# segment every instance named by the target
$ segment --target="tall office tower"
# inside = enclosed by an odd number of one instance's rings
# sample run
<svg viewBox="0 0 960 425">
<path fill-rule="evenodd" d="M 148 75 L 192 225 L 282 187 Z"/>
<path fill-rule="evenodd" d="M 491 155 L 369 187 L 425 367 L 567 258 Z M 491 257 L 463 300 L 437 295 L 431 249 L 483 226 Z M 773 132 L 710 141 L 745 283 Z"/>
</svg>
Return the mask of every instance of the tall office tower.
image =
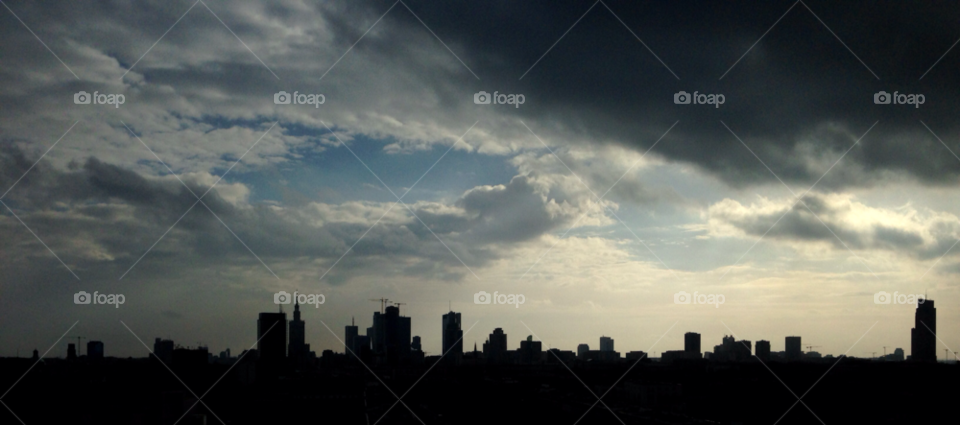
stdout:
<svg viewBox="0 0 960 425">
<path fill-rule="evenodd" d="M 577 348 L 577 357 L 581 359 L 583 359 L 587 352 L 589 352 L 589 348 L 588 344 L 579 344 Z"/>
<path fill-rule="evenodd" d="M 74 360 L 77 358 L 76 347 L 75 349 L 75 344 L 69 342 L 68 346 L 67 359 L 70 360 Z"/>
<path fill-rule="evenodd" d="M 788 360 L 800 360 L 802 356 L 801 336 L 787 336 L 785 339 L 785 358 Z"/>
<path fill-rule="evenodd" d="M 401 317 L 399 307 L 395 306 L 390 306 L 385 309 L 385 314 L 381 316 L 382 326 L 384 337 L 384 350 L 387 362 L 394 364 L 405 358 L 409 357 L 410 353 L 411 331 L 411 321 L 409 317 Z"/>
<path fill-rule="evenodd" d="M 421 351 L 422 349 L 421 340 L 420 336 L 414 336 L 412 337 L 411 350 L 414 351 Z"/>
<path fill-rule="evenodd" d="M 752 342 L 748 340 L 741 340 L 737 341 L 736 348 L 736 357 L 735 355 L 737 361 L 746 361 L 752 357 Z"/>
<path fill-rule="evenodd" d="M 462 341 L 463 333 L 461 326 L 461 313 L 450 312 L 442 316 L 442 350 L 441 355 L 445 354 L 452 362 L 457 363 L 462 359 L 463 351 L 463 345 Z"/>
<path fill-rule="evenodd" d="M 698 333 L 689 332 L 684 335 L 684 350 L 686 358 L 701 358 L 701 335 Z"/>
<path fill-rule="evenodd" d="M 504 362 L 506 360 L 507 344 L 507 335 L 503 332 L 502 328 L 496 328 L 489 336 L 487 341 L 483 344 L 483 353 L 485 358 L 492 363 Z"/>
<path fill-rule="evenodd" d="M 174 348 L 174 342 L 171 340 L 164 340 L 160 338 L 155 338 L 153 353 L 158 359 L 164 363 L 169 365 L 172 361 L 172 355 Z"/>
<path fill-rule="evenodd" d="M 287 345 L 287 325 L 286 314 L 282 312 L 276 313 L 266 313 L 260 313 L 257 323 L 257 335 L 258 339 L 257 346 L 259 358 L 260 362 L 267 365 L 274 365 L 278 366 L 284 364 Z"/>
<path fill-rule="evenodd" d="M 373 326 L 367 329 L 367 334 L 370 338 L 371 342 L 371 348 L 375 354 L 383 354 L 385 351 L 385 343 L 384 338 L 385 334 L 383 326 L 383 315 L 379 312 L 374 312 L 373 319 Z"/>
<path fill-rule="evenodd" d="M 520 359 L 521 363 L 526 364 L 539 363 L 542 353 L 542 341 L 533 341 L 532 336 L 528 336 L 526 340 L 520 342 Z"/>
<path fill-rule="evenodd" d="M 301 319 L 300 307 L 298 301 L 295 301 L 293 319 L 289 323 L 289 334 L 288 357 L 295 359 L 301 359 L 305 358 L 309 350 L 307 345 L 305 343 L 305 323 Z"/>
<path fill-rule="evenodd" d="M 100 341 L 88 341 L 87 346 L 87 359 L 102 359 L 104 356 L 104 344 Z"/>
<path fill-rule="evenodd" d="M 357 354 L 357 346 L 356 339 L 358 336 L 358 328 L 355 324 L 354 320 L 352 318 L 352 324 L 345 327 L 344 344 L 345 342 L 345 354 L 349 354 L 351 351 Z"/>
<path fill-rule="evenodd" d="M 610 352 L 614 351 L 614 341 L 611 337 L 601 336 L 600 339 L 600 348 L 599 348 L 601 352 Z"/>
<path fill-rule="evenodd" d="M 770 342 L 765 340 L 759 340 L 756 344 L 755 350 L 755 354 L 761 361 L 765 362 L 769 360 L 770 356 Z"/>
<path fill-rule="evenodd" d="M 915 314 L 915 325 L 911 332 L 911 360 L 919 362 L 936 362 L 936 311 L 933 300 L 926 299 L 922 303 L 918 303 Z"/>
</svg>

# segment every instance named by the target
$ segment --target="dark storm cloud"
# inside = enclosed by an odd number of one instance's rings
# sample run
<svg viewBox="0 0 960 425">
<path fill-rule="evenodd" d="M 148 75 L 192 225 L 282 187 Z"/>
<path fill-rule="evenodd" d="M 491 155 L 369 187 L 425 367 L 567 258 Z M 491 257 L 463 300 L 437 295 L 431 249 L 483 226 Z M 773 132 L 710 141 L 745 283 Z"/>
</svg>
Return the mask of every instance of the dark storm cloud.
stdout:
<svg viewBox="0 0 960 425">
<path fill-rule="evenodd" d="M 651 4 L 615 0 L 535 2 L 492 1 L 472 2 L 429 2 L 413 0 L 406 3 L 483 79 L 476 83 L 465 68 L 456 69 L 464 93 L 481 90 L 526 94 L 527 104 L 509 112 L 585 139 L 610 141 L 646 150 L 675 119 L 682 123 L 654 150 L 672 159 L 693 163 L 735 185 L 773 180 L 773 176 L 719 123 L 723 120 L 784 180 L 812 184 L 876 121 L 877 125 L 820 184 L 824 187 L 867 186 L 893 174 L 907 174 L 926 184 L 952 184 L 960 174 L 960 162 L 922 126 L 922 119 L 956 152 L 960 152 L 955 136 L 960 128 L 952 119 L 959 111 L 953 95 L 960 90 L 956 70 L 960 63 L 960 51 L 951 52 L 920 81 L 921 77 L 960 36 L 955 23 L 960 17 L 960 5 L 952 3 L 862 2 L 787 1 L 742 3 L 681 1 Z M 387 0 L 324 10 L 337 30 L 344 50 L 394 2 Z M 397 5 L 380 25 L 389 37 L 370 37 L 355 48 L 389 55 L 401 49 L 405 34 L 427 31 L 408 11 Z M 702 105 L 673 105 L 674 92 L 724 93 L 727 102 L 718 109 Z M 927 101 L 918 109 L 905 105 L 874 105 L 873 94 L 879 91 L 923 94 Z M 622 25 L 610 9 L 681 78 L 677 79 Z M 731 70 L 731 66 L 793 5 L 793 9 Z M 593 9 L 528 72 L 524 74 L 593 4 Z M 838 40 L 818 19 L 836 33 Z"/>
</svg>

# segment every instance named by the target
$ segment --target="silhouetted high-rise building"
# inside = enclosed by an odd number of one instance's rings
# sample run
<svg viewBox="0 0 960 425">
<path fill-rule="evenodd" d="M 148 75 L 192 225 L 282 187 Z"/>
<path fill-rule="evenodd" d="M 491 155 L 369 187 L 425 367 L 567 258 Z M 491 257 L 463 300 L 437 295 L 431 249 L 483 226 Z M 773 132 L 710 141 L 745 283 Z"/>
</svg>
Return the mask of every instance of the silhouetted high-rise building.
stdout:
<svg viewBox="0 0 960 425">
<path fill-rule="evenodd" d="M 922 303 L 918 302 L 915 314 L 915 325 L 911 332 L 911 360 L 919 362 L 936 362 L 936 311 L 933 300 L 925 299 Z"/>
<path fill-rule="evenodd" d="M 446 355 L 450 362 L 458 363 L 462 359 L 463 351 L 462 339 L 463 333 L 461 326 L 461 313 L 450 312 L 442 316 L 442 350 L 441 355 Z"/>
<path fill-rule="evenodd" d="M 378 355 L 381 355 L 385 353 L 385 333 L 383 327 L 383 315 L 379 312 L 374 312 L 373 319 L 373 326 L 367 329 L 367 335 L 371 341 L 371 347 L 374 353 Z"/>
<path fill-rule="evenodd" d="M 701 358 L 701 335 L 698 333 L 689 332 L 684 335 L 684 352 L 686 353 L 685 358 Z"/>
<path fill-rule="evenodd" d="M 526 340 L 520 342 L 520 359 L 521 363 L 528 364 L 539 362 L 542 354 L 542 341 L 533 341 L 532 336 L 528 336 Z"/>
<path fill-rule="evenodd" d="M 293 319 L 289 323 L 289 337 L 288 356 L 295 359 L 302 359 L 306 358 L 309 351 L 309 345 L 305 344 L 305 322 L 301 318 L 301 314 L 298 301 L 295 301 Z"/>
<path fill-rule="evenodd" d="M 356 354 L 358 350 L 356 340 L 358 336 L 358 328 L 352 318 L 352 324 L 345 327 L 344 341 L 346 349 L 345 348 L 345 353 L 349 354 L 351 351 Z"/>
<path fill-rule="evenodd" d="M 422 350 L 421 341 L 421 337 L 419 336 L 414 336 L 412 337 L 411 350 L 414 351 L 420 351 Z"/>
<path fill-rule="evenodd" d="M 506 360 L 507 344 L 507 335 L 503 332 L 502 328 L 496 328 L 489 336 L 487 341 L 483 345 L 483 353 L 485 358 L 492 363 L 504 362 Z"/>
<path fill-rule="evenodd" d="M 787 336 L 785 339 L 785 358 L 788 360 L 800 360 L 802 356 L 801 336 Z"/>
<path fill-rule="evenodd" d="M 87 359 L 102 359 L 104 356 L 104 346 L 103 342 L 99 341 L 88 341 L 87 346 Z"/>
<path fill-rule="evenodd" d="M 770 356 L 770 341 L 760 340 L 756 342 L 755 354 L 761 361 L 765 362 L 769 360 Z"/>
<path fill-rule="evenodd" d="M 155 338 L 153 352 L 156 357 L 164 363 L 169 365 L 172 361 L 172 355 L 174 348 L 174 342 L 171 340 L 163 340 L 160 338 Z"/>
<path fill-rule="evenodd" d="M 75 360 L 77 357 L 76 349 L 75 344 L 69 342 L 68 346 L 67 359 L 70 360 Z"/>
<path fill-rule="evenodd" d="M 287 322 L 285 313 L 281 312 L 277 313 L 260 313 L 257 325 L 257 338 L 258 336 L 257 348 L 260 361 L 265 364 L 276 365 L 281 365 L 285 361 L 287 345 Z"/>
<path fill-rule="evenodd" d="M 385 310 L 385 314 L 381 316 L 384 339 L 384 352 L 386 356 L 386 361 L 392 364 L 396 364 L 401 360 L 410 356 L 411 328 L 411 321 L 409 317 L 401 317 L 399 307 L 395 306 L 388 306 Z"/>
<path fill-rule="evenodd" d="M 590 351 L 588 344 L 579 344 L 577 348 L 577 357 L 581 359 L 583 359 L 586 353 Z"/>
<path fill-rule="evenodd" d="M 614 351 L 614 341 L 611 337 L 601 336 L 600 339 L 600 346 L 599 351 L 604 352 L 610 352 Z"/>
<path fill-rule="evenodd" d="M 753 356 L 752 342 L 748 340 L 741 340 L 737 342 L 737 348 L 739 352 L 737 356 L 737 360 L 744 361 L 748 359 Z"/>
<path fill-rule="evenodd" d="M 751 357 L 752 347 L 752 343 L 746 340 L 736 341 L 734 336 L 727 336 L 725 335 L 722 340 L 722 344 L 715 346 L 711 359 L 719 361 L 743 361 L 747 360 Z"/>
</svg>

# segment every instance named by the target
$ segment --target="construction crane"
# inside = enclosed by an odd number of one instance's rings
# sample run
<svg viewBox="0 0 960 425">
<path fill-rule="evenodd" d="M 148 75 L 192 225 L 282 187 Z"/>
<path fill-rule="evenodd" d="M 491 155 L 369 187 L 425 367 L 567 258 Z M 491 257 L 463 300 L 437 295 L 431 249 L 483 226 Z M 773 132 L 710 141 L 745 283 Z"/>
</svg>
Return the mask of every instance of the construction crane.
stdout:
<svg viewBox="0 0 960 425">
<path fill-rule="evenodd" d="M 395 302 L 392 303 L 399 308 L 399 306 L 404 305 L 408 304 L 407 303 Z"/>
<path fill-rule="evenodd" d="M 823 346 L 815 345 L 809 345 L 807 346 L 806 347 L 808 352 L 812 351 L 812 348 L 819 348 Z"/>
<path fill-rule="evenodd" d="M 381 309 L 380 313 L 383 314 L 384 312 L 384 308 L 387 303 L 389 303 L 389 300 L 385 298 L 382 298 L 378 299 L 369 299 L 369 301 L 379 301 L 381 304 Z"/>
<path fill-rule="evenodd" d="M 81 339 L 88 339 L 88 338 L 80 336 L 77 336 L 77 343 L 76 352 L 78 357 L 80 355 L 80 351 Z"/>
</svg>

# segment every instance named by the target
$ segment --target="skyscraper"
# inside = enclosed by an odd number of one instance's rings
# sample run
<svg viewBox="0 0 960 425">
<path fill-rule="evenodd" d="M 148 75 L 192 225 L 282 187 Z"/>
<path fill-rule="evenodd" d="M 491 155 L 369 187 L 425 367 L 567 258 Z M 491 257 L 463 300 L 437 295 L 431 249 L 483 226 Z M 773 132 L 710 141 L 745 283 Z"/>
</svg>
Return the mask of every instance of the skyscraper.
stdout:
<svg viewBox="0 0 960 425">
<path fill-rule="evenodd" d="M 755 354 L 760 360 L 765 362 L 769 360 L 770 356 L 770 342 L 765 340 L 759 340 L 756 344 L 755 350 Z"/>
<path fill-rule="evenodd" d="M 412 336 L 411 350 L 416 351 L 421 351 L 422 349 L 421 340 L 420 336 Z"/>
<path fill-rule="evenodd" d="M 610 352 L 614 351 L 614 341 L 611 337 L 601 336 L 600 339 L 600 345 L 599 350 L 602 352 Z"/>
<path fill-rule="evenodd" d="M 787 336 L 785 339 L 785 358 L 788 360 L 800 360 L 802 356 L 801 343 L 801 336 Z"/>
<path fill-rule="evenodd" d="M 75 344 L 69 342 L 68 346 L 67 359 L 70 360 L 74 360 L 77 358 L 76 347 L 75 349 Z"/>
<path fill-rule="evenodd" d="M 289 337 L 288 356 L 296 361 L 301 361 L 306 358 L 309 351 L 309 346 L 305 344 L 305 322 L 301 320 L 301 315 L 298 301 L 296 301 L 294 308 L 293 319 L 289 323 Z"/>
<path fill-rule="evenodd" d="M 442 316 L 442 350 L 441 355 L 446 355 L 446 358 L 450 358 L 452 362 L 457 363 L 462 359 L 463 351 L 462 339 L 463 333 L 461 326 L 461 313 L 450 312 Z"/>
<path fill-rule="evenodd" d="M 588 344 L 579 344 L 577 348 L 577 357 L 581 359 L 583 359 L 587 352 L 589 352 L 589 348 Z"/>
<path fill-rule="evenodd" d="M 402 359 L 408 358 L 411 353 L 410 347 L 411 341 L 411 318 L 400 316 L 400 311 L 398 306 L 388 306 L 385 310 L 385 314 L 381 315 L 384 343 L 383 347 L 387 362 L 391 364 L 396 364 Z"/>
<path fill-rule="evenodd" d="M 483 344 L 483 353 L 485 358 L 492 363 L 498 363 L 506 360 L 507 344 L 507 335 L 503 332 L 502 328 L 496 328 L 489 336 L 487 341 Z"/>
<path fill-rule="evenodd" d="M 698 333 L 689 332 L 684 335 L 684 350 L 686 358 L 701 358 L 701 335 Z"/>
<path fill-rule="evenodd" d="M 722 337 L 722 344 L 714 347 L 713 355 L 709 358 L 719 361 L 746 361 L 752 356 L 752 345 L 751 341 L 743 340 L 737 341 L 733 335 L 727 336 Z"/>
<path fill-rule="evenodd" d="M 373 326 L 367 329 L 367 336 L 370 338 L 372 351 L 377 355 L 382 355 L 385 351 L 384 330 L 382 320 L 383 315 L 378 311 L 373 314 Z"/>
<path fill-rule="evenodd" d="M 358 336 L 358 328 L 352 318 L 351 325 L 345 326 L 344 342 L 346 348 L 345 353 L 353 352 L 354 354 L 358 354 L 356 339 Z"/>
<path fill-rule="evenodd" d="M 257 324 L 257 335 L 258 339 L 257 346 L 260 361 L 265 364 L 280 365 L 283 363 L 286 356 L 287 337 L 286 333 L 287 327 L 286 313 L 280 312 L 278 313 L 260 313 Z"/>
<path fill-rule="evenodd" d="M 911 332 L 911 360 L 919 362 L 936 362 L 936 311 L 933 300 L 926 299 L 918 303 L 915 314 L 915 325 Z"/>
<path fill-rule="evenodd" d="M 528 336 L 526 340 L 520 342 L 520 361 L 524 364 L 530 364 L 539 362 L 542 354 L 542 341 L 533 341 L 533 336 Z"/>
</svg>

